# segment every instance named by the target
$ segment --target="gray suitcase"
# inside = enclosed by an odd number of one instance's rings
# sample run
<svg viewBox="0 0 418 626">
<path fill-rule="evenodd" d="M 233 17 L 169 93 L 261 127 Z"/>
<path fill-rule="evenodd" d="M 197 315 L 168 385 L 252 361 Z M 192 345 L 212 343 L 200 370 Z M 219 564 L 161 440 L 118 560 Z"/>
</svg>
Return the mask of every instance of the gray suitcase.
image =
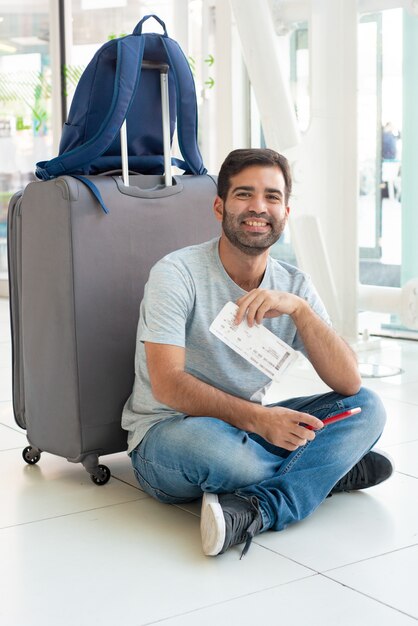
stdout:
<svg viewBox="0 0 418 626">
<path fill-rule="evenodd" d="M 128 177 L 126 169 L 123 178 L 117 174 L 91 176 L 110 213 L 105 214 L 89 188 L 74 177 L 66 176 L 47 181 L 30 183 L 23 192 L 16 193 L 9 206 L 9 266 L 13 367 L 13 401 L 15 418 L 19 426 L 27 430 L 28 446 L 23 451 L 23 457 L 28 464 L 37 463 L 43 450 L 83 464 L 96 484 L 105 484 L 110 478 L 110 469 L 99 463 L 99 456 L 126 450 L 127 437 L 120 424 L 123 405 L 131 392 L 134 378 L 134 357 L 136 330 L 143 289 L 152 265 L 169 251 L 210 239 L 219 234 L 219 226 L 213 215 L 212 205 L 216 192 L 216 181 L 210 176 L 174 176 L 169 187 L 161 176 L 135 174 Z"/>
</svg>

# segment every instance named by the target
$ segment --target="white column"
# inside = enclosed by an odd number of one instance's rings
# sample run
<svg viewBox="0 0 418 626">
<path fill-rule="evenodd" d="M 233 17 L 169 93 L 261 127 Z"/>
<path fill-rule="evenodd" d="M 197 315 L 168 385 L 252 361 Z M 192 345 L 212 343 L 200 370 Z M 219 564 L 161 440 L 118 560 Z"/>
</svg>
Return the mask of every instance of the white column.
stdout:
<svg viewBox="0 0 418 626">
<path fill-rule="evenodd" d="M 279 54 L 279 47 L 273 24 L 273 17 L 268 0 L 261 0 L 257 2 L 253 0 L 230 0 L 230 2 L 239 33 L 243 55 L 258 107 L 266 143 L 271 148 L 281 151 L 299 144 L 300 138 L 287 78 L 284 76 Z"/>
<path fill-rule="evenodd" d="M 214 94 L 216 99 L 216 138 L 215 168 L 217 172 L 226 155 L 233 149 L 233 102 L 232 83 L 233 79 L 232 70 L 232 53 L 231 40 L 232 24 L 231 13 L 229 5 L 225 0 L 216 0 L 215 7 L 215 53 L 214 51 L 215 62 L 214 66 L 215 74 Z"/>
<path fill-rule="evenodd" d="M 200 57 L 196 58 L 197 65 L 196 70 L 201 80 L 200 92 L 196 95 L 201 101 L 199 120 L 200 134 L 200 146 L 204 164 L 210 173 L 217 173 L 216 145 L 217 141 L 216 106 L 214 92 L 208 88 L 204 83 L 208 76 L 208 69 L 205 60 L 206 55 L 210 54 L 215 55 L 215 8 L 214 4 L 215 0 L 203 0 L 202 5 L 202 21 L 201 38 Z M 211 73 L 215 72 L 215 68 L 210 67 Z"/>
<path fill-rule="evenodd" d="M 292 211 L 297 215 L 316 215 L 331 269 L 337 299 L 336 308 L 342 313 L 337 330 L 350 340 L 357 339 L 357 294 L 358 280 L 357 201 L 358 196 L 357 139 L 357 0 L 312 0 L 310 28 L 311 78 L 311 123 L 298 152 L 295 169 L 297 173 Z M 313 281 L 319 286 L 323 277 L 312 275 Z"/>
<path fill-rule="evenodd" d="M 216 134 L 216 148 L 213 166 L 216 172 L 228 153 L 234 148 L 249 147 L 249 95 L 248 80 L 241 52 L 236 26 L 232 16 L 230 5 L 224 0 L 215 0 L 215 50 L 214 54 L 215 62 L 213 67 L 215 76 L 214 93 L 216 105 L 216 127 L 212 129 Z"/>
<path fill-rule="evenodd" d="M 179 44 L 187 58 L 189 51 L 189 15 L 188 0 L 174 0 L 174 7 L 173 11 L 174 17 L 174 34 L 169 33 Z"/>
</svg>

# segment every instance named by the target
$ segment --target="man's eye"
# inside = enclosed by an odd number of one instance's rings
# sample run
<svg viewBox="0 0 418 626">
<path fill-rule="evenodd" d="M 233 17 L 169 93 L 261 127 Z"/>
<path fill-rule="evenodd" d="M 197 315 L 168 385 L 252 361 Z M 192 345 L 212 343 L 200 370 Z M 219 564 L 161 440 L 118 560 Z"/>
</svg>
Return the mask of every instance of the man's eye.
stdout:
<svg viewBox="0 0 418 626">
<path fill-rule="evenodd" d="M 266 196 L 267 199 L 272 202 L 280 202 L 281 200 L 280 196 L 272 194 L 270 194 Z"/>
</svg>

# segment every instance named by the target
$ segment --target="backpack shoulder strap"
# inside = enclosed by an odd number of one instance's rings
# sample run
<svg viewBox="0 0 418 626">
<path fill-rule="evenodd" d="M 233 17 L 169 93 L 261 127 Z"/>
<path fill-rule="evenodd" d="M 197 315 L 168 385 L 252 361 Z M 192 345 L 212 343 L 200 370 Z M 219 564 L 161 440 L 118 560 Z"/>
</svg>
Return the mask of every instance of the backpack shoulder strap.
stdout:
<svg viewBox="0 0 418 626">
<path fill-rule="evenodd" d="M 207 170 L 205 169 L 200 151 L 197 142 L 197 104 L 194 79 L 188 62 L 179 44 L 168 36 L 165 24 L 156 14 L 145 15 L 132 32 L 137 35 L 141 35 L 143 23 L 150 18 L 154 18 L 162 26 L 164 33 L 160 38 L 165 49 L 170 68 L 173 74 L 176 89 L 177 109 L 177 132 L 179 145 L 184 161 L 181 166 L 187 173 L 198 174 L 206 174 Z"/>
<path fill-rule="evenodd" d="M 104 152 L 112 142 L 126 117 L 139 82 L 145 42 L 143 37 L 128 36 L 117 40 L 116 63 L 116 70 L 114 80 L 113 96 L 111 106 L 97 133 L 86 143 L 48 161 L 37 162 L 36 176 L 43 180 L 54 178 L 60 175 L 77 170 L 90 163 Z"/>
<path fill-rule="evenodd" d="M 164 46 L 169 62 L 170 68 L 173 73 L 176 89 L 177 111 L 177 133 L 180 150 L 189 171 L 195 174 L 206 174 L 207 170 L 205 169 L 197 141 L 197 104 L 194 79 L 188 62 L 182 50 L 177 42 L 168 37 L 162 36 L 161 40 Z"/>
</svg>

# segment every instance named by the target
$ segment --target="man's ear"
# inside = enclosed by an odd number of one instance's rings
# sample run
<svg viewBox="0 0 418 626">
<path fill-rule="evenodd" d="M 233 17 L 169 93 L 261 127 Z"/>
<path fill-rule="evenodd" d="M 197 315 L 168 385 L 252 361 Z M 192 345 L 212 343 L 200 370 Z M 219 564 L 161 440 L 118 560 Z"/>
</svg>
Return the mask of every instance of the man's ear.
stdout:
<svg viewBox="0 0 418 626">
<path fill-rule="evenodd" d="M 223 218 L 224 204 L 223 200 L 218 196 L 216 196 L 214 201 L 213 208 L 215 215 L 215 216 L 218 221 L 222 221 Z"/>
</svg>

